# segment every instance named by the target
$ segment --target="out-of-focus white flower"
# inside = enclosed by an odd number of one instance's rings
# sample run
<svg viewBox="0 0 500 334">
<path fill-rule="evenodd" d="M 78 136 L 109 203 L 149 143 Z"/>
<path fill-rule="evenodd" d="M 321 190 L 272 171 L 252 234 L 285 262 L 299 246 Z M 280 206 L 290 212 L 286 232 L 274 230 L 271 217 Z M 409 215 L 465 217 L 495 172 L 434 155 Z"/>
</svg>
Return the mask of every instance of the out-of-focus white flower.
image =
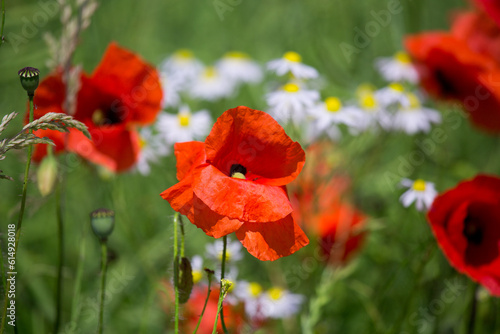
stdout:
<svg viewBox="0 0 500 334">
<path fill-rule="evenodd" d="M 174 79 L 170 79 L 170 77 L 165 74 L 161 74 L 161 81 L 163 92 L 163 96 L 162 107 L 165 108 L 170 107 L 174 107 L 178 106 L 180 102 L 180 98 L 181 84 Z"/>
<path fill-rule="evenodd" d="M 266 99 L 269 106 L 269 112 L 278 122 L 287 123 L 291 121 L 298 126 L 304 120 L 307 113 L 319 99 L 319 92 L 312 90 L 302 89 L 297 83 L 286 83 L 280 90 L 273 92 L 267 94 Z"/>
<path fill-rule="evenodd" d="M 393 116 L 393 129 L 402 130 L 408 134 L 412 135 L 418 132 L 428 132 L 431 127 L 431 123 L 441 123 L 441 116 L 438 111 L 428 108 L 422 106 L 417 96 L 412 93 L 408 93 L 407 95 L 409 102 L 409 106 L 400 108 Z"/>
<path fill-rule="evenodd" d="M 391 82 L 406 81 L 410 83 L 417 83 L 419 79 L 418 74 L 410 59 L 409 55 L 404 52 L 398 52 L 392 57 L 378 58 L 375 63 L 378 70 L 384 79 Z"/>
<path fill-rule="evenodd" d="M 203 264 L 203 260 L 201 256 L 197 255 L 196 255 L 192 258 L 191 262 L 193 281 L 193 283 L 196 284 L 200 282 L 202 280 L 204 272 Z"/>
<path fill-rule="evenodd" d="M 157 124 L 157 128 L 161 135 L 163 137 L 167 144 L 171 145 L 177 142 L 183 142 L 203 139 L 210 131 L 212 124 L 212 119 L 209 112 L 207 110 L 203 110 L 192 113 L 191 112 L 188 106 L 182 106 L 179 110 L 178 114 L 172 114 L 165 112 L 159 114 Z"/>
<path fill-rule="evenodd" d="M 261 81 L 263 77 L 262 68 L 246 54 L 241 52 L 228 52 L 222 59 L 217 62 L 216 66 L 222 77 L 226 78 L 237 84 L 242 83 L 257 83 Z"/>
<path fill-rule="evenodd" d="M 141 149 L 137 163 L 136 167 L 139 172 L 144 175 L 148 175 L 150 172 L 150 163 L 157 163 L 160 157 L 168 155 L 170 151 L 169 147 L 162 141 L 158 134 L 154 134 L 151 128 L 143 128 L 140 132 L 140 143 Z"/>
<path fill-rule="evenodd" d="M 376 100 L 380 103 L 382 107 L 387 108 L 395 105 L 397 106 L 399 105 L 405 107 L 409 106 L 409 102 L 404 86 L 397 82 L 393 82 L 386 87 L 378 90 L 374 93 Z"/>
<path fill-rule="evenodd" d="M 178 84 L 182 86 L 189 84 L 192 80 L 196 78 L 203 69 L 203 64 L 198 60 L 193 55 L 192 51 L 185 49 L 180 49 L 171 56 L 164 61 L 160 66 L 160 71 Z"/>
<path fill-rule="evenodd" d="M 275 73 L 280 76 L 290 73 L 297 79 L 311 79 L 319 77 L 318 71 L 314 68 L 310 66 L 306 65 L 302 63 L 302 57 L 298 53 L 291 51 L 284 53 L 283 58 L 276 59 L 271 61 L 267 63 L 267 69 Z"/>
<path fill-rule="evenodd" d="M 232 241 L 228 239 L 226 249 L 226 263 L 238 261 L 242 259 L 243 255 L 241 251 L 242 247 L 241 243 L 238 241 Z M 208 257 L 218 262 L 222 261 L 223 251 L 223 241 L 219 239 L 213 242 L 206 245 L 206 252 Z"/>
<path fill-rule="evenodd" d="M 351 113 L 356 120 L 350 128 L 351 132 L 355 134 L 360 131 L 365 131 L 378 125 L 385 129 L 389 129 L 392 124 L 392 116 L 381 104 L 377 99 L 372 88 L 367 85 L 361 85 L 357 90 L 357 97 L 358 99 L 356 105 L 348 106 L 345 108 L 350 110 Z"/>
<path fill-rule="evenodd" d="M 240 281 L 236 283 L 234 290 L 234 294 L 238 299 L 244 303 L 245 312 L 249 318 L 255 321 L 265 319 L 267 315 L 262 312 L 263 288 L 259 283 L 253 282 Z"/>
<path fill-rule="evenodd" d="M 236 87 L 234 82 L 222 76 L 216 68 L 211 66 L 204 69 L 194 80 L 189 88 L 190 96 L 196 99 L 200 99 L 209 101 L 213 101 L 230 96 L 234 93 Z"/>
<path fill-rule="evenodd" d="M 431 206 L 434 200 L 437 195 L 434 184 L 431 182 L 427 182 L 421 179 L 418 179 L 414 181 L 405 178 L 402 179 L 400 184 L 405 187 L 409 188 L 406 192 L 401 195 L 400 201 L 404 207 L 408 207 L 414 202 L 416 202 L 416 210 L 421 211 L 428 210 Z"/>
<path fill-rule="evenodd" d="M 266 315 L 267 317 L 276 319 L 285 318 L 289 317 L 299 312 L 302 304 L 305 299 L 303 295 L 295 294 L 278 287 L 274 287 L 264 292 L 261 302 L 262 313 Z"/>
</svg>

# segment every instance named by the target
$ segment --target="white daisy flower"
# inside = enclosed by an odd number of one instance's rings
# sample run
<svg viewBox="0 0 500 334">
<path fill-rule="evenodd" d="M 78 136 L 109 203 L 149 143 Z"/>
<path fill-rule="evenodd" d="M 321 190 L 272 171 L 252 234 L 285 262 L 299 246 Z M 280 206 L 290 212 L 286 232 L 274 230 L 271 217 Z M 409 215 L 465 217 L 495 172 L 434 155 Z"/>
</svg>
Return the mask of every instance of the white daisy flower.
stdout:
<svg viewBox="0 0 500 334">
<path fill-rule="evenodd" d="M 297 79 L 311 79 L 319 77 L 318 71 L 314 68 L 310 66 L 303 64 L 301 56 L 297 53 L 291 51 L 284 54 L 282 58 L 273 60 L 267 63 L 267 69 L 275 73 L 280 76 L 290 73 Z"/>
<path fill-rule="evenodd" d="M 243 256 L 241 243 L 238 241 L 232 241 L 228 239 L 226 249 L 226 263 L 231 262 L 235 262 L 241 260 Z M 223 250 L 223 241 L 219 239 L 214 242 L 206 245 L 206 252 L 208 257 L 218 262 L 222 262 Z"/>
<path fill-rule="evenodd" d="M 422 179 L 418 179 L 414 181 L 404 178 L 400 184 L 405 187 L 409 188 L 406 192 L 401 195 L 400 201 L 404 207 L 409 207 L 412 203 L 416 201 L 416 210 L 421 211 L 428 210 L 431 206 L 434 200 L 437 195 L 434 184 L 430 182 L 426 182 Z"/>
<path fill-rule="evenodd" d="M 216 67 L 222 76 L 238 84 L 241 83 L 257 83 L 261 81 L 263 77 L 263 73 L 261 67 L 246 54 L 241 52 L 228 52 L 222 59 L 217 62 Z"/>
<path fill-rule="evenodd" d="M 346 108 L 350 109 L 351 114 L 355 117 L 356 121 L 350 128 L 352 133 L 356 134 L 360 131 L 365 131 L 378 125 L 387 130 L 392 124 L 391 114 L 385 109 L 377 99 L 372 89 L 366 85 L 362 85 L 357 89 L 358 100 L 355 105 L 346 107 Z"/>
<path fill-rule="evenodd" d="M 295 294 L 289 292 L 281 288 L 277 287 L 273 287 L 265 292 L 262 299 L 261 303 L 262 313 L 266 315 L 267 317 L 276 319 L 285 318 L 289 317 L 299 312 L 302 304 L 305 299 L 303 295 Z"/>
<path fill-rule="evenodd" d="M 194 285 L 195 284 L 199 283 L 202 279 L 204 275 L 203 260 L 201 256 L 197 255 L 196 255 L 192 258 L 191 262 L 193 281 Z"/>
<path fill-rule="evenodd" d="M 189 88 L 190 96 L 196 99 L 200 99 L 209 101 L 213 101 L 230 96 L 234 93 L 236 87 L 234 82 L 225 78 L 215 67 L 206 67 L 194 80 Z"/>
<path fill-rule="evenodd" d="M 150 163 L 157 163 L 160 157 L 168 155 L 170 151 L 169 147 L 162 141 L 158 134 L 153 134 L 152 129 L 150 128 L 142 128 L 139 135 L 141 149 L 138 160 L 136 166 L 137 170 L 143 175 L 148 175 L 151 169 L 150 167 Z"/>
<path fill-rule="evenodd" d="M 418 82 L 419 78 L 418 73 L 412 63 L 411 59 L 407 53 L 403 52 L 397 52 L 393 57 L 389 57 L 379 58 L 375 61 L 376 67 L 384 79 L 388 81 L 396 82 L 401 81 L 406 81 L 414 84 Z"/>
<path fill-rule="evenodd" d="M 161 83 L 163 91 L 163 95 L 162 108 L 175 107 L 179 105 L 180 101 L 180 95 L 181 85 L 179 81 L 173 78 L 176 77 L 171 78 L 162 72 L 161 77 Z"/>
<path fill-rule="evenodd" d="M 396 82 L 394 82 L 383 88 L 376 91 L 374 94 L 375 97 L 382 107 L 386 108 L 394 105 L 409 106 L 409 102 L 404 86 Z"/>
<path fill-rule="evenodd" d="M 279 90 L 267 94 L 266 99 L 269 106 L 269 112 L 278 122 L 285 123 L 292 121 L 297 125 L 301 124 L 304 120 L 307 113 L 314 105 L 320 96 L 318 91 L 303 89 L 296 83 L 288 83 Z"/>
<path fill-rule="evenodd" d="M 262 313 L 263 289 L 259 283 L 253 282 L 240 281 L 235 284 L 235 287 L 233 291 L 236 298 L 237 298 L 244 303 L 245 313 L 250 319 L 254 321 L 258 320 L 262 320 L 266 318 L 266 314 Z"/>
<path fill-rule="evenodd" d="M 395 129 L 402 130 L 408 134 L 412 135 L 418 132 L 429 132 L 431 127 L 431 123 L 441 123 L 441 115 L 438 111 L 428 108 L 422 106 L 417 96 L 412 93 L 408 93 L 407 96 L 410 102 L 409 106 L 400 108 L 393 116 L 393 128 Z"/>
<path fill-rule="evenodd" d="M 164 61 L 160 66 L 160 71 L 178 84 L 184 87 L 186 85 L 198 76 L 203 69 L 203 64 L 198 60 L 193 55 L 192 51 L 186 49 L 182 49 L 177 51 L 171 56 Z"/>
<path fill-rule="evenodd" d="M 157 124 L 157 128 L 167 144 L 171 145 L 177 142 L 184 142 L 203 139 L 210 131 L 212 124 L 212 119 L 209 112 L 206 110 L 202 110 L 197 112 L 191 113 L 190 109 L 186 106 L 182 106 L 179 110 L 178 114 L 172 114 L 165 112 L 159 114 Z"/>
</svg>

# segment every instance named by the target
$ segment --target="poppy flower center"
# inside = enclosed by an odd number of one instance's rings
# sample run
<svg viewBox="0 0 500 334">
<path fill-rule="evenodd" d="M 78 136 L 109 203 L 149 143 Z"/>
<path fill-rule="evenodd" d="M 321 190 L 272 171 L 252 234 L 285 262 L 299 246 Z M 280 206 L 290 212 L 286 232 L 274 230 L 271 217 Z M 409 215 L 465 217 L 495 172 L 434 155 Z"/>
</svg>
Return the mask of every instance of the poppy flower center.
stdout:
<svg viewBox="0 0 500 334">
<path fill-rule="evenodd" d="M 233 164 L 230 169 L 230 176 L 234 178 L 242 179 L 246 179 L 246 177 L 247 169 L 243 166 L 239 164 Z"/>
<path fill-rule="evenodd" d="M 407 64 L 411 63 L 411 59 L 410 59 L 409 55 L 404 52 L 398 52 L 394 55 L 394 59 L 401 63 L 406 64 Z"/>
<path fill-rule="evenodd" d="M 260 295 L 263 289 L 261 285 L 255 282 L 251 282 L 248 287 L 250 295 L 254 297 L 256 297 Z"/>
<path fill-rule="evenodd" d="M 477 245 L 481 244 L 483 237 L 483 232 L 476 222 L 475 222 L 469 217 L 467 217 L 464 223 L 464 225 L 463 234 L 470 243 Z"/>
<path fill-rule="evenodd" d="M 118 124 L 122 122 L 124 118 L 124 115 L 117 110 L 113 109 L 115 108 L 112 108 L 108 109 L 98 109 L 93 112 L 92 117 L 92 121 L 95 125 L 100 126 L 106 126 L 111 125 Z"/>
<path fill-rule="evenodd" d="M 426 187 L 425 181 L 421 179 L 416 179 L 418 180 L 415 180 L 412 186 L 413 190 L 422 192 L 425 191 Z"/>
<path fill-rule="evenodd" d="M 456 94 L 456 90 L 453 84 L 446 76 L 442 71 L 438 70 L 435 73 L 435 77 L 437 81 L 441 87 L 441 93 L 445 94 L 446 95 L 452 95 Z"/>
<path fill-rule="evenodd" d="M 300 88 L 299 87 L 297 84 L 291 83 L 289 83 L 283 86 L 283 90 L 287 92 L 292 93 L 298 92 Z"/>
<path fill-rule="evenodd" d="M 334 97 L 329 97 L 325 100 L 326 108 L 327 110 L 331 112 L 337 112 L 341 109 L 342 105 L 341 101 L 338 98 Z"/>
<path fill-rule="evenodd" d="M 301 57 L 298 53 L 291 51 L 284 54 L 283 58 L 291 62 L 301 62 Z"/>
</svg>

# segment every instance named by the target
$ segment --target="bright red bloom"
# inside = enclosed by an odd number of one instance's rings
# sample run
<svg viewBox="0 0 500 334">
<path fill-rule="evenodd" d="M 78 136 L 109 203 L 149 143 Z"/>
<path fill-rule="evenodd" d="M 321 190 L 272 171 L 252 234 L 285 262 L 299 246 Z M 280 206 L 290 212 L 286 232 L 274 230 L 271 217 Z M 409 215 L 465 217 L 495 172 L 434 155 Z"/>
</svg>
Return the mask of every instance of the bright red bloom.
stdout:
<svg viewBox="0 0 500 334">
<path fill-rule="evenodd" d="M 494 0 L 474 0 L 476 6 L 483 10 L 491 19 L 495 21 L 498 27 L 500 27 L 500 4 L 498 1 Z"/>
<path fill-rule="evenodd" d="M 434 201 L 428 215 L 428 219 L 440 247 L 450 262 L 458 271 L 467 275 L 473 280 L 481 284 L 489 290 L 492 295 L 500 296 L 500 178 L 491 176 L 480 175 L 471 180 L 462 182 L 454 188 L 438 196 Z"/>
<path fill-rule="evenodd" d="M 466 42 L 446 33 L 434 32 L 407 37 L 405 41 L 406 48 L 414 60 L 420 75 L 423 87 L 430 93 L 437 97 L 459 101 L 469 113 L 474 124 L 489 132 L 500 132 L 500 72 L 494 59 L 489 56 L 478 53 L 470 49 Z"/>
<path fill-rule="evenodd" d="M 135 125 L 146 125 L 153 122 L 161 108 L 162 91 L 158 74 L 154 67 L 146 63 L 134 54 L 112 43 L 108 48 L 100 63 L 92 75 L 81 74 L 80 87 L 76 99 L 76 110 L 74 118 L 84 123 L 89 129 L 92 141 L 85 137 L 80 131 L 71 130 L 66 140 L 68 151 L 73 152 L 92 162 L 102 165 L 113 171 L 123 171 L 130 168 L 137 160 L 140 149 L 138 134 L 135 129 Z M 35 94 L 34 102 L 37 108 L 35 112 L 35 119 L 40 117 L 49 112 L 57 112 L 66 113 L 63 106 L 66 94 L 66 87 L 62 80 L 62 76 L 59 72 L 48 77 L 41 82 Z M 64 149 L 64 135 L 56 131 L 34 132 L 40 136 L 46 136 L 56 141 L 56 152 Z M 35 161 L 39 161 L 46 153 L 46 145 L 37 145 L 34 156 Z"/>
<path fill-rule="evenodd" d="M 300 145 L 289 138 L 281 126 L 270 116 L 264 112 L 244 107 L 239 107 L 225 111 L 218 119 L 204 143 L 197 142 L 179 143 L 174 146 L 177 160 L 177 176 L 180 182 L 164 191 L 161 196 L 169 202 L 174 210 L 186 215 L 190 221 L 210 236 L 219 238 L 233 232 L 251 254 L 261 260 L 274 260 L 291 254 L 308 244 L 308 239 L 292 218 L 292 209 L 287 193 L 285 185 L 295 179 L 302 169 L 305 161 L 305 154 Z"/>
</svg>

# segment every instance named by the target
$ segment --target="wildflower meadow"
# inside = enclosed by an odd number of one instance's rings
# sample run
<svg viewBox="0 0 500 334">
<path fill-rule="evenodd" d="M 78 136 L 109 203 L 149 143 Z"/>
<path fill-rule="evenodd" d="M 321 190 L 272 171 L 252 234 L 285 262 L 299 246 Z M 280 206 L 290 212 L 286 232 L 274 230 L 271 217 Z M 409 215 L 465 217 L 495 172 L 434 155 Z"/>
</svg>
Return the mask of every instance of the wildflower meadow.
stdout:
<svg viewBox="0 0 500 334">
<path fill-rule="evenodd" d="M 500 334 L 500 14 L 500 2 L 489 0 L 252 1 L 248 0 L 173 1 L 61 0 L 0 0 L 0 333 L 64 334 L 113 333 L 274 333 Z"/>
</svg>

